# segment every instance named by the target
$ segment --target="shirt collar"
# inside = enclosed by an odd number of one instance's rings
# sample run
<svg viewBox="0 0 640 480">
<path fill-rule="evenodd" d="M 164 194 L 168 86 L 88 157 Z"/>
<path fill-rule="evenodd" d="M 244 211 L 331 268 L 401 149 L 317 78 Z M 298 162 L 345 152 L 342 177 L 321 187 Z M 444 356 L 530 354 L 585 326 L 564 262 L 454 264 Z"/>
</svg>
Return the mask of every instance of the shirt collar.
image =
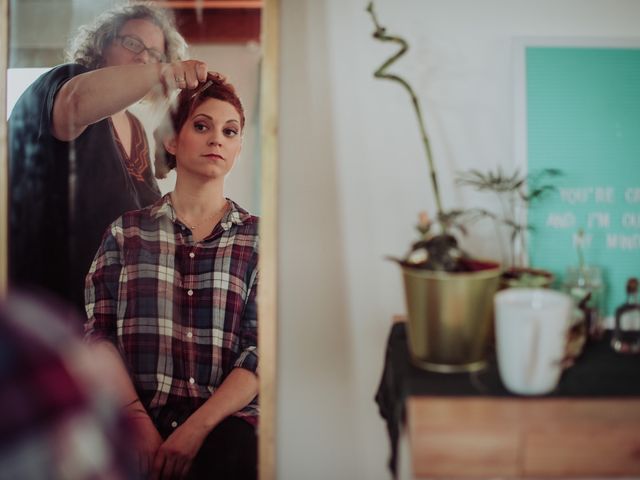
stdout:
<svg viewBox="0 0 640 480">
<path fill-rule="evenodd" d="M 221 220 L 220 225 L 225 231 L 230 229 L 234 224 L 239 226 L 243 225 L 246 221 L 252 217 L 249 213 L 232 200 L 225 197 L 230 206 L 224 216 Z M 169 218 L 173 223 L 177 222 L 177 216 L 174 208 L 171 202 L 171 198 L 170 193 L 167 193 L 153 205 L 150 210 L 151 218 L 158 219 L 164 216 Z"/>
</svg>

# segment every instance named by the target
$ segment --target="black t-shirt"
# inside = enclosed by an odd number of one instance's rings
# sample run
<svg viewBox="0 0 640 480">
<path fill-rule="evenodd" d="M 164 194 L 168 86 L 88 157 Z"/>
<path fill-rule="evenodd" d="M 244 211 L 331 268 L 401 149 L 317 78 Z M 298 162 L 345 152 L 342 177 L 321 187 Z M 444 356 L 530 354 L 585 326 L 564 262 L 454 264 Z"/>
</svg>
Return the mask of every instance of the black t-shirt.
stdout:
<svg viewBox="0 0 640 480">
<path fill-rule="evenodd" d="M 11 285 L 45 289 L 58 295 L 71 302 L 84 312 L 84 279 L 106 228 L 115 219 L 127 211 L 147 206 L 160 198 L 160 193 L 150 168 L 146 168 L 142 177 L 135 179 L 128 172 L 108 118 L 89 126 L 75 141 L 65 142 L 56 139 L 51 132 L 54 98 L 64 83 L 75 76 L 89 71 L 84 67 L 76 64 L 67 64 L 56 67 L 39 77 L 24 93 L 17 102 L 9 120 L 10 183 L 9 236 L 9 268 Z"/>
</svg>

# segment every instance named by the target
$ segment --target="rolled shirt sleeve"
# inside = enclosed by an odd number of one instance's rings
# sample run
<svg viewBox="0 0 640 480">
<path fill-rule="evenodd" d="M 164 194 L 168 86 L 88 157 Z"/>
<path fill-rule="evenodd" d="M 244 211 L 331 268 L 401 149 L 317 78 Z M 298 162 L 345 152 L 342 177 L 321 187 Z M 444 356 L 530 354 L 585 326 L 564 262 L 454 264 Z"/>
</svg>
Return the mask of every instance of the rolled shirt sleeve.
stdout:
<svg viewBox="0 0 640 480">
<path fill-rule="evenodd" d="M 120 274 L 123 266 L 121 244 L 118 239 L 122 237 L 122 226 L 119 220 L 108 228 L 103 237 L 102 242 L 94 258 L 85 282 L 85 307 L 88 319 L 85 325 L 85 341 L 92 342 L 107 340 L 116 344 L 117 304 Z"/>
<path fill-rule="evenodd" d="M 257 269 L 254 269 L 251 276 L 250 289 L 244 311 L 240 336 L 241 352 L 234 364 L 235 368 L 243 368 L 257 374 L 257 370 L 259 361 L 257 343 L 257 307 L 258 273 Z"/>
</svg>

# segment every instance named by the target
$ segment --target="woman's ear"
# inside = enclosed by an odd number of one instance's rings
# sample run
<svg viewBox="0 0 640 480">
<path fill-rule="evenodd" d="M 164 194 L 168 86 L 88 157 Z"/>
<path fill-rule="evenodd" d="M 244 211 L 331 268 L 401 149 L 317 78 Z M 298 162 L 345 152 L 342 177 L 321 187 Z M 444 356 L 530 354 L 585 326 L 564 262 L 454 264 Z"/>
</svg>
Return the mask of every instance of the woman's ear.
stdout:
<svg viewBox="0 0 640 480">
<path fill-rule="evenodd" d="M 165 137 L 163 140 L 163 144 L 167 152 L 175 156 L 176 155 L 177 147 L 177 139 L 175 135 L 171 135 L 173 136 Z"/>
</svg>

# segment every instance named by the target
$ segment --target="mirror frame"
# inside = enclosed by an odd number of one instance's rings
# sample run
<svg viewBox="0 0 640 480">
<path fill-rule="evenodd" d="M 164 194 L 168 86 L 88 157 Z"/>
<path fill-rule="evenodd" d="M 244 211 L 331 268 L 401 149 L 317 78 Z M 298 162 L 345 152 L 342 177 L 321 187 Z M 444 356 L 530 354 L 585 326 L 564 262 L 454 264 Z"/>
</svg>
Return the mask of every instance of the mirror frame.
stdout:
<svg viewBox="0 0 640 480">
<path fill-rule="evenodd" d="M 276 443 L 277 385 L 276 381 L 277 363 L 277 275 L 278 179 L 279 47 L 279 28 L 280 0 L 264 0 L 262 14 L 261 36 L 262 50 L 260 109 L 262 119 L 260 135 L 261 161 L 261 190 L 260 255 L 259 266 L 261 279 L 258 294 L 258 337 L 260 361 L 259 375 L 260 383 L 260 414 L 258 436 L 258 471 L 260 480 L 275 480 L 277 468 Z"/>
<path fill-rule="evenodd" d="M 279 84 L 278 80 L 279 62 L 279 0 L 263 0 L 261 33 L 263 57 L 261 66 L 260 109 L 262 118 L 260 140 L 262 164 L 261 175 L 260 269 L 261 283 L 258 296 L 260 370 L 260 399 L 261 411 L 259 423 L 258 470 L 260 480 L 276 480 L 276 428 L 277 314 L 277 239 L 278 121 Z M 0 38 L 4 47 L 0 49 L 0 110 L 0 216 L 0 299 L 6 295 L 8 284 L 8 146 L 6 112 L 7 77 L 9 42 L 9 0 L 0 0 Z"/>
<path fill-rule="evenodd" d="M 0 39 L 4 47 L 0 48 L 0 83 L 0 135 L 0 298 L 3 298 L 6 294 L 8 283 L 8 146 L 6 113 L 7 109 L 7 77 L 9 42 L 9 12 L 8 8 L 9 0 L 0 0 Z"/>
</svg>

